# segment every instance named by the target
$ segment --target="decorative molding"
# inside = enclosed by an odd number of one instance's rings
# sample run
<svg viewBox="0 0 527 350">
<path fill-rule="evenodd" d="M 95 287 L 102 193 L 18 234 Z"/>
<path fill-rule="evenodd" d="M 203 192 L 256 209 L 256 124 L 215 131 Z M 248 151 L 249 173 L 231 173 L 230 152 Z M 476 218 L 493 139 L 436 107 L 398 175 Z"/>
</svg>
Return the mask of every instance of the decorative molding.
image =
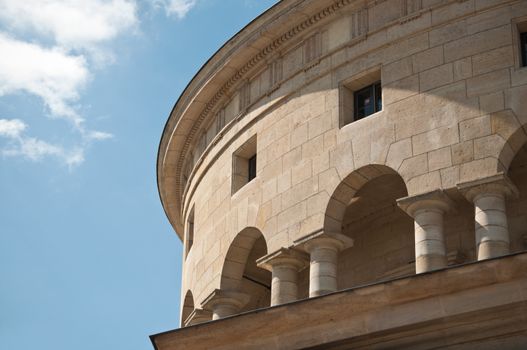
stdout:
<svg viewBox="0 0 527 350">
<path fill-rule="evenodd" d="M 219 111 L 219 106 L 225 98 L 231 96 L 233 89 L 239 88 L 243 80 L 249 73 L 253 74 L 258 69 L 262 67 L 262 62 L 267 63 L 269 67 L 280 55 L 280 50 L 283 45 L 310 28 L 317 23 L 347 6 L 351 4 L 358 5 L 349 11 L 353 17 L 350 26 L 352 38 L 345 46 L 351 46 L 360 41 L 366 39 L 369 30 L 368 15 L 368 8 L 375 6 L 388 0 L 366 0 L 361 5 L 355 0 L 339 0 L 285 32 L 249 60 L 225 82 L 206 104 L 188 132 L 180 151 L 175 166 L 171 170 L 175 168 L 174 187 L 163 189 L 162 198 L 168 193 L 175 196 L 177 201 L 181 201 L 180 210 L 184 206 L 182 199 L 186 192 L 185 184 L 181 186 L 183 178 L 182 169 L 187 162 L 188 154 L 196 135 L 199 131 L 203 122 L 211 114 Z M 407 15 L 386 25 L 395 25 L 418 18 L 424 12 L 422 0 L 400 0 L 401 8 L 401 15 Z M 262 91 L 262 96 L 269 96 L 279 88 L 284 79 L 283 75 L 279 83 L 270 86 L 267 92 Z M 426 9 L 440 8 L 456 2 L 464 2 L 469 0 L 451 0 Z M 195 169 L 199 167 L 203 160 L 200 156 L 192 167 L 191 176 Z M 212 145 L 217 144 L 223 136 L 218 134 L 213 140 Z M 241 119 L 244 115 L 239 115 L 235 119 L 225 123 L 227 128 L 230 123 Z M 182 106 L 186 106 L 189 102 L 180 100 Z M 168 140 L 166 151 L 171 142 Z M 415 12 L 415 8 L 420 9 Z M 178 119 L 174 118 L 176 123 Z M 235 52 L 234 48 L 231 53 Z"/>
<path fill-rule="evenodd" d="M 251 85 L 249 81 L 247 79 L 241 86 L 239 90 L 239 112 L 243 112 L 247 110 L 251 103 Z"/>
<path fill-rule="evenodd" d="M 339 0 L 315 14 L 292 28 L 280 36 L 254 56 L 241 68 L 235 73 L 231 77 L 216 93 L 205 106 L 190 130 L 180 153 L 176 166 L 176 174 L 180 174 L 185 160 L 185 156 L 191 145 L 191 141 L 199 130 L 200 126 L 203 121 L 215 107 L 224 95 L 233 87 L 250 71 L 269 55 L 271 54 L 285 43 L 289 41 L 300 33 L 311 27 L 322 20 L 332 15 L 344 7 L 352 3 L 354 0 Z M 181 197 L 181 176 L 176 176 L 175 181 L 175 196 Z"/>
<path fill-rule="evenodd" d="M 269 64 L 269 84 L 270 88 L 269 91 L 274 90 L 272 91 L 276 90 L 276 86 L 282 81 L 283 77 L 283 60 L 280 56 L 277 59 Z"/>
<path fill-rule="evenodd" d="M 316 33 L 311 36 L 304 41 L 303 50 L 303 63 L 309 67 L 311 63 L 318 61 L 318 60 L 322 54 L 322 42 L 321 33 Z"/>
<path fill-rule="evenodd" d="M 368 31 L 368 8 L 363 8 L 351 14 L 351 40 L 359 39 L 360 38 L 365 39 Z"/>
<path fill-rule="evenodd" d="M 408 22 L 417 18 L 421 15 L 422 9 L 422 0 L 401 0 L 401 17 L 399 22 L 402 24 Z"/>
<path fill-rule="evenodd" d="M 422 0 L 402 0 L 402 15 L 403 17 L 413 13 L 418 12 L 422 10 Z"/>
<path fill-rule="evenodd" d="M 216 115 L 216 134 L 219 134 L 224 127 L 225 125 L 225 108 L 221 108 Z"/>
</svg>

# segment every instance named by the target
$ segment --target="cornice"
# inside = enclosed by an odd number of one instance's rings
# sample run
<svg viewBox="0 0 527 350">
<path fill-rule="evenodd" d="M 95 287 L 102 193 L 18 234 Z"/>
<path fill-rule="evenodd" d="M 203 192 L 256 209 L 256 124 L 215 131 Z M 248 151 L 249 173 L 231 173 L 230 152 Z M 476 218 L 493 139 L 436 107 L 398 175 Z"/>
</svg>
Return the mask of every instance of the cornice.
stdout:
<svg viewBox="0 0 527 350">
<path fill-rule="evenodd" d="M 340 9 L 350 4 L 353 0 L 339 0 L 332 5 L 327 7 L 284 33 L 245 63 L 245 65 L 233 74 L 227 81 L 206 104 L 204 108 L 190 130 L 186 139 L 184 147 L 179 157 L 176 167 L 176 172 L 180 174 L 188 149 L 191 144 L 193 138 L 199 130 L 202 123 L 207 117 L 224 95 L 241 80 L 255 67 L 262 61 L 277 50 L 281 46 L 292 39 L 299 34 L 312 26 L 321 20 L 333 14 Z M 181 178 L 178 176 L 176 180 L 176 195 L 181 196 Z"/>
<path fill-rule="evenodd" d="M 182 211 L 184 191 L 181 174 L 194 139 L 204 123 L 215 113 L 241 83 L 249 78 L 258 70 L 283 53 L 282 48 L 288 44 L 296 45 L 298 38 L 302 39 L 302 34 L 311 32 L 326 19 L 342 10 L 349 5 L 367 9 L 388 0 L 339 0 L 335 1 L 299 0 L 283 0 L 263 14 L 228 41 L 203 67 L 183 92 L 171 113 L 160 142 L 157 165 L 158 185 L 160 197 L 167 216 L 181 239 L 182 219 Z M 403 16 L 393 23 L 386 23 L 386 26 L 403 23 L 413 20 L 433 8 L 421 9 L 417 12 L 408 14 L 402 11 Z M 229 65 L 230 60 L 241 53 L 249 57 L 243 62 L 240 58 L 237 62 L 241 66 Z M 364 32 L 352 39 L 347 46 L 367 39 Z M 280 33 L 280 28 L 284 28 L 288 20 L 298 20 L 297 24 Z M 434 7 L 441 7 L 464 0 L 450 0 Z M 217 144 L 225 132 L 221 131 L 217 138 L 212 141 Z M 321 6 L 320 2 L 331 4 L 319 10 L 314 5 Z M 193 169 L 198 167 L 203 160 L 201 156 Z M 262 39 L 257 45 L 252 45 L 251 42 Z M 206 89 L 206 93 L 195 98 Z M 399 0 L 401 4 L 408 0 Z M 505 3 L 513 2 L 516 0 L 509 0 Z M 214 77 L 218 79 L 211 83 Z M 268 95 L 273 91 L 271 87 Z M 170 151 L 172 156 L 167 157 Z M 315 14 L 308 15 L 311 11 Z M 470 15 L 466 14 L 457 18 Z"/>
<path fill-rule="evenodd" d="M 251 57 L 245 64 L 230 76 L 227 80 L 217 91 L 209 101 L 205 103 L 199 115 L 195 120 L 187 134 L 182 148 L 178 155 L 178 159 L 175 166 L 174 193 L 181 206 L 182 187 L 180 174 L 184 165 L 185 159 L 193 139 L 200 129 L 201 125 L 215 108 L 222 99 L 226 95 L 255 68 L 261 63 L 269 59 L 279 48 L 310 28 L 352 3 L 365 5 L 365 0 L 338 0 L 314 14 L 304 20 L 278 36 L 256 54 Z M 163 175 L 165 158 L 171 142 L 172 134 L 177 127 L 177 124 L 184 111 L 176 111 L 176 107 L 183 102 L 183 109 L 190 104 L 187 98 L 186 102 L 179 101 L 169 119 L 177 118 L 170 123 L 174 126 L 168 130 L 164 130 L 160 146 L 158 157 L 158 181 L 160 181 L 159 177 Z M 160 187 L 160 194 L 165 210 L 165 195 Z M 173 224 L 171 215 L 167 215 Z M 193 98 L 192 93 L 188 98 Z M 174 112 L 179 112 L 176 117 Z M 197 88 L 202 87 L 198 83 Z M 175 224 L 176 228 L 181 225 Z"/>
</svg>

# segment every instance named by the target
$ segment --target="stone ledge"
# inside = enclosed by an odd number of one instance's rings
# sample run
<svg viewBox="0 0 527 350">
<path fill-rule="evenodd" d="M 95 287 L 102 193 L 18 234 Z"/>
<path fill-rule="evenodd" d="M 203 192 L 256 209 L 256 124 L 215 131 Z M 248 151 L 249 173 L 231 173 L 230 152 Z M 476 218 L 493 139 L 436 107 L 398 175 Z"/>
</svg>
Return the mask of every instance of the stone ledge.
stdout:
<svg viewBox="0 0 527 350">
<path fill-rule="evenodd" d="M 249 312 L 217 321 L 162 333 L 150 336 L 156 350 L 195 349 L 248 349 L 260 348 L 271 349 L 316 348 L 324 344 L 355 341 L 347 345 L 347 349 L 359 339 L 365 339 L 378 345 L 393 338 L 406 339 L 410 344 L 417 339 L 447 341 L 450 333 L 455 332 L 461 319 L 466 329 L 461 333 L 470 339 L 487 336 L 486 330 L 490 327 L 499 335 L 507 336 L 514 329 L 503 326 L 513 320 L 515 334 L 527 335 L 527 323 L 525 317 L 527 306 L 527 251 L 502 257 L 468 264 L 341 291 L 319 297 L 302 300 L 288 304 Z M 488 315 L 501 314 L 492 320 L 491 327 L 487 321 Z M 431 328 L 429 332 L 423 334 L 418 330 L 425 326 Z M 380 338 L 379 334 L 390 334 L 389 338 Z"/>
</svg>

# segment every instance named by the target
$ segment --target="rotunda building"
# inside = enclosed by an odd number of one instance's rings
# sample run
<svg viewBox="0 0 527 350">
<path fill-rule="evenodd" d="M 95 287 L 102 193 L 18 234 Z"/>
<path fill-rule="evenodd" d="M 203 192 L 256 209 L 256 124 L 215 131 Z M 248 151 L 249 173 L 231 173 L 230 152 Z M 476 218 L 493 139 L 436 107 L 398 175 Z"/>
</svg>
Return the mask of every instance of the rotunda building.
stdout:
<svg viewBox="0 0 527 350">
<path fill-rule="evenodd" d="M 381 348 L 522 349 L 527 343 L 527 0 L 282 0 L 242 29 L 210 58 L 188 85 L 171 111 L 160 141 L 157 166 L 159 194 L 167 216 L 184 245 L 181 291 L 181 328 L 151 336 L 155 349 L 338 349 Z"/>
</svg>

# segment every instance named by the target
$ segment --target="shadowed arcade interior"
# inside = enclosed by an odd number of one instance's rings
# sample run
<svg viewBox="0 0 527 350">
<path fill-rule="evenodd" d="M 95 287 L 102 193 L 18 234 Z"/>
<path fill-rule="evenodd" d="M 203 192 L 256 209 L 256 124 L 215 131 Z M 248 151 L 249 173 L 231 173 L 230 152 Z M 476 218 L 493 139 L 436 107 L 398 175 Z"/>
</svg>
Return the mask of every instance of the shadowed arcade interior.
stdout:
<svg viewBox="0 0 527 350">
<path fill-rule="evenodd" d="M 510 249 L 511 253 L 522 251 L 527 249 L 527 143 L 525 143 L 516 154 L 508 170 L 508 176 L 518 189 L 519 193 L 519 198 L 510 198 L 506 200 L 507 221 L 508 221 L 510 240 Z"/>
<path fill-rule="evenodd" d="M 240 292 L 250 296 L 248 303 L 239 311 L 242 312 L 270 306 L 271 273 L 256 266 L 256 260 L 261 257 L 267 254 L 267 246 L 264 237 L 258 229 L 250 227 L 243 230 L 238 234 L 232 243 L 227 254 L 221 280 L 221 284 L 220 288 L 224 290 Z"/>
<path fill-rule="evenodd" d="M 182 309 L 181 325 L 184 326 L 185 322 L 190 315 L 194 309 L 194 301 L 193 296 L 191 290 L 187 291 L 187 292 L 185 296 L 184 303 Z"/>
<path fill-rule="evenodd" d="M 414 274 L 415 266 L 413 220 L 397 206 L 396 200 L 407 195 L 406 187 L 402 178 L 396 173 L 386 168 L 386 173 L 380 174 L 364 183 L 349 201 L 342 219 L 342 233 L 355 241 L 353 246 L 340 253 L 338 267 L 338 289 L 343 289 L 374 282 L 385 279 Z M 353 174 L 349 176 L 361 176 L 358 174 Z"/>
</svg>

